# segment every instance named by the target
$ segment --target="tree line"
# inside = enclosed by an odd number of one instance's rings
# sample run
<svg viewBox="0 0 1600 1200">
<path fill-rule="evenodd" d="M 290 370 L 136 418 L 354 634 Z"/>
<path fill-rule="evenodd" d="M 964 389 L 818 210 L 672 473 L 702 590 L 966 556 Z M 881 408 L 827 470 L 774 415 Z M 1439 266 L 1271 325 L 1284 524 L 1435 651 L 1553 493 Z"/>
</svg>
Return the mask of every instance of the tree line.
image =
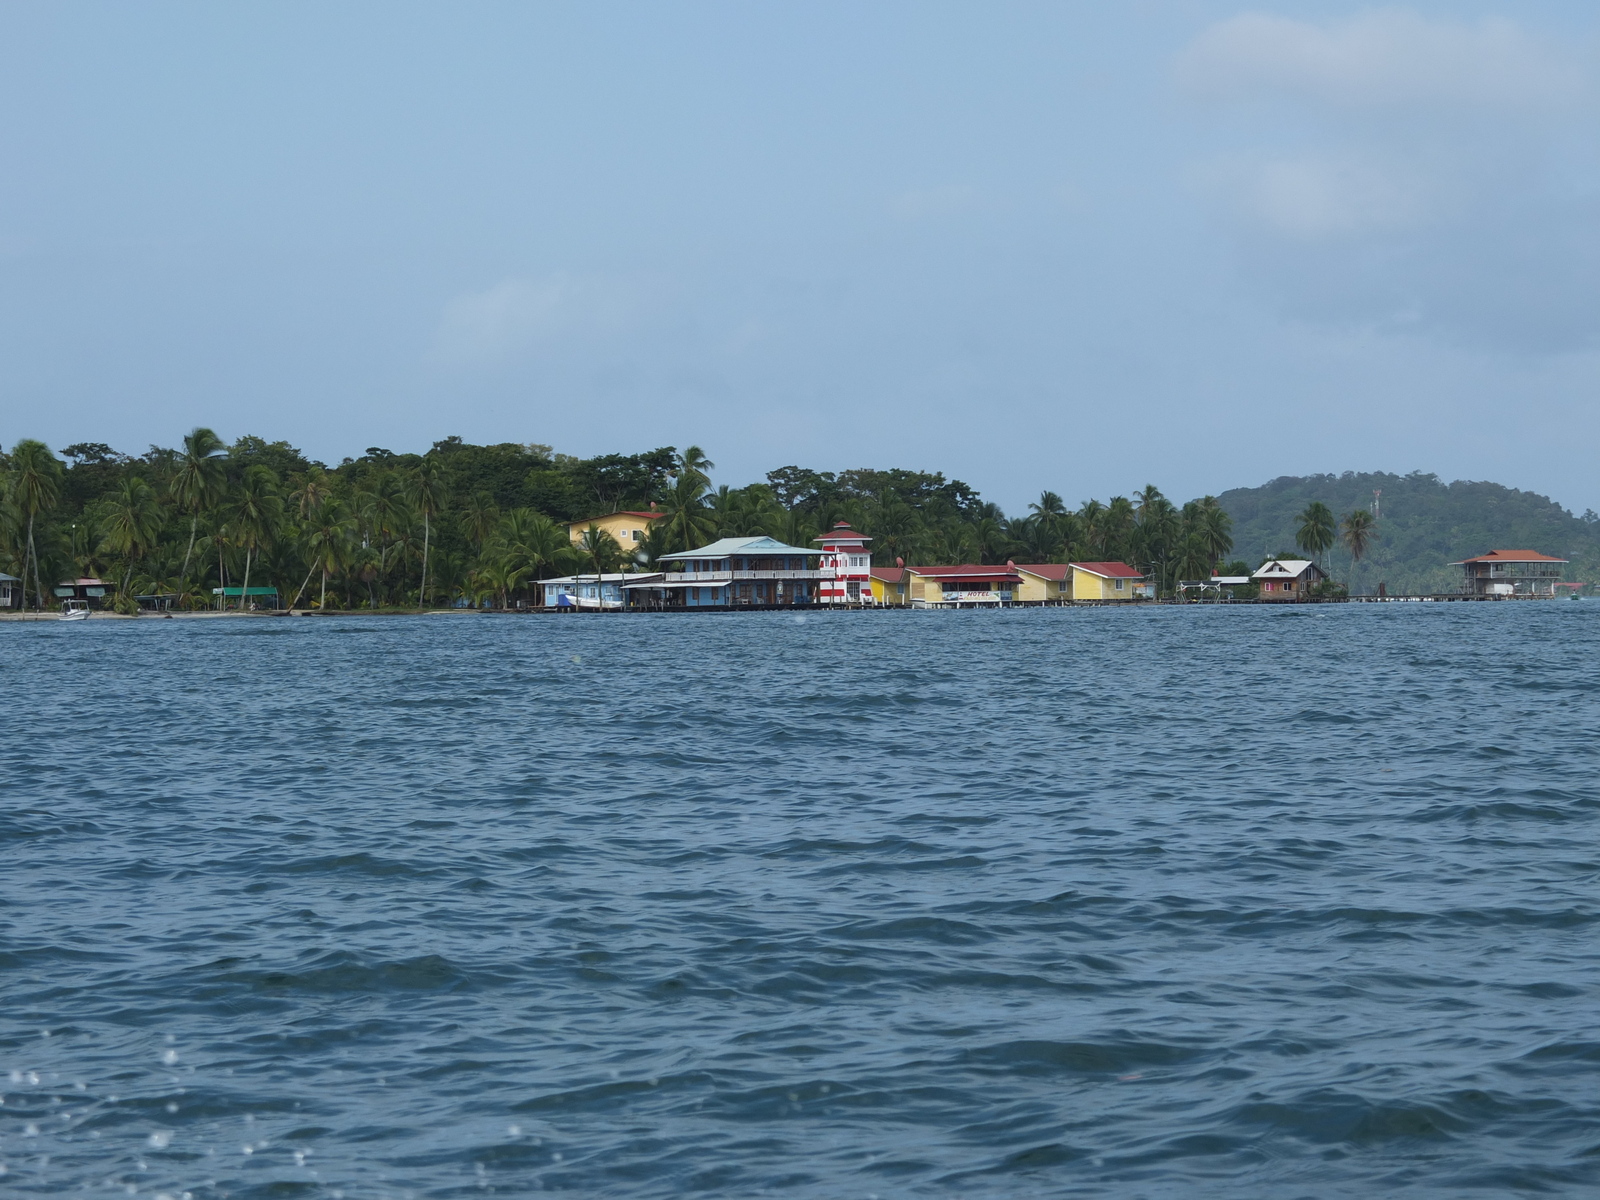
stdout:
<svg viewBox="0 0 1600 1200">
<path fill-rule="evenodd" d="M 97 577 L 112 583 L 124 608 L 138 595 L 170 595 L 178 607 L 213 607 L 216 588 L 234 589 L 228 602 L 245 606 L 254 587 L 271 587 L 289 606 L 370 609 L 461 604 L 504 606 L 532 596 L 540 579 L 566 574 L 652 569 L 666 557 L 727 537 L 762 534 L 801 547 L 841 520 L 872 537 L 875 565 L 1122 560 L 1150 574 L 1163 592 L 1217 569 L 1232 551 L 1232 520 L 1213 496 L 1176 504 L 1155 487 L 1069 509 L 1059 494 L 1045 490 L 1023 515 L 1009 516 L 966 484 L 939 474 L 896 469 L 822 472 L 787 465 L 744 487 L 712 486 L 713 463 L 699 447 L 578 458 L 539 444 L 474 445 L 449 437 L 422 454 L 399 454 L 375 446 L 332 467 L 309 459 L 290 445 L 249 436 L 227 444 L 210 429 L 196 428 L 176 446 L 126 456 L 99 442 L 66 446 L 58 456 L 40 441 L 21 440 L 0 456 L 0 569 L 20 578 L 30 607 L 53 603 L 53 586 L 70 577 Z M 661 513 L 641 545 L 624 547 L 591 525 L 574 544 L 567 527 L 623 508 Z M 1302 546 L 1315 555 L 1339 533 L 1331 515 L 1309 511 Z M 1355 513 L 1344 523 L 1347 537 L 1367 538 Z"/>
</svg>

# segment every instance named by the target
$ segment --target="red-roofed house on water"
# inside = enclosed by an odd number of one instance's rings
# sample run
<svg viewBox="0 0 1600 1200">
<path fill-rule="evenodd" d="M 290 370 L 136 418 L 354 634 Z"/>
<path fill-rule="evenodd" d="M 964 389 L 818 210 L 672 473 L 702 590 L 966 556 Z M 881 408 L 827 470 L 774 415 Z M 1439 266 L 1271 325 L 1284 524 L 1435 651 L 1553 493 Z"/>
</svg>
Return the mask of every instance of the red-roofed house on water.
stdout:
<svg viewBox="0 0 1600 1200">
<path fill-rule="evenodd" d="M 904 566 L 898 565 L 894 567 L 871 568 L 871 585 L 873 599 L 881 605 L 909 605 L 907 570 Z"/>
<path fill-rule="evenodd" d="M 1020 577 L 1017 600 L 1027 603 L 1060 603 L 1071 599 L 1073 573 L 1071 564 L 1033 564 L 1025 563 L 1014 565 Z"/>
<path fill-rule="evenodd" d="M 1073 562 L 1072 567 L 1072 599 L 1082 601 L 1116 601 L 1154 598 L 1153 587 L 1143 573 L 1125 563 L 1117 562 Z"/>
<path fill-rule="evenodd" d="M 1545 555 L 1531 550 L 1511 550 L 1499 549 L 1452 564 L 1464 567 L 1463 592 L 1469 595 L 1491 597 L 1552 597 L 1556 595 L 1556 585 L 1568 560 Z"/>
<path fill-rule="evenodd" d="M 831 579 L 825 577 L 818 586 L 817 599 L 818 603 L 872 603 L 873 596 L 870 552 L 865 548 L 872 538 L 853 530 L 847 522 L 840 521 L 829 532 L 813 540 L 822 543 L 822 556 L 818 569 L 834 573 Z"/>
<path fill-rule="evenodd" d="M 910 599 L 913 607 L 944 607 L 957 608 L 1004 605 L 1014 603 L 1021 580 L 1019 572 L 1012 565 L 998 566 L 967 564 L 967 565 L 907 567 Z"/>
</svg>

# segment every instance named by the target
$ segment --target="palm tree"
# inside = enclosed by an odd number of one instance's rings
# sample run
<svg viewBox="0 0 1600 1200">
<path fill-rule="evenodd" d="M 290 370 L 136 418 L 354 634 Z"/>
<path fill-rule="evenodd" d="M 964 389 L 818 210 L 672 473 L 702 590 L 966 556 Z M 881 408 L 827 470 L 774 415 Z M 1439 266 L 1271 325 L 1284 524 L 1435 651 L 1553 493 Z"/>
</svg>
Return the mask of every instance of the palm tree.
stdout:
<svg viewBox="0 0 1600 1200">
<path fill-rule="evenodd" d="M 664 508 L 667 515 L 658 522 L 665 527 L 670 544 L 674 549 L 685 551 L 697 548 L 705 543 L 703 539 L 710 531 L 712 525 L 703 501 L 710 486 L 705 477 L 697 471 L 685 468 L 669 490 Z"/>
<path fill-rule="evenodd" d="M 419 594 L 419 609 L 426 607 L 428 564 L 431 535 L 431 518 L 446 501 L 446 487 L 441 464 L 432 454 L 424 456 L 411 475 L 409 482 L 409 495 L 412 503 L 422 515 L 424 526 L 424 539 L 422 557 L 422 579 Z"/>
<path fill-rule="evenodd" d="M 180 509 L 191 514 L 191 528 L 181 574 L 185 578 L 195 542 L 200 513 L 220 502 L 226 483 L 225 466 L 222 457 L 226 450 L 225 444 L 210 428 L 197 427 L 184 437 L 176 471 L 169 482 L 169 493 Z"/>
<path fill-rule="evenodd" d="M 1172 561 L 1178 550 L 1183 531 L 1179 510 L 1152 485 L 1140 492 L 1139 519 L 1134 531 L 1135 555 L 1142 560 L 1140 564 L 1156 576 L 1158 593 L 1163 589 L 1170 590 Z"/>
<path fill-rule="evenodd" d="M 594 569 L 597 586 L 597 606 L 603 606 L 603 574 L 619 570 L 624 558 L 622 547 L 610 533 L 601 529 L 592 523 L 584 532 L 576 547 Z"/>
<path fill-rule="evenodd" d="M 1101 528 L 1098 555 L 1102 561 L 1124 561 L 1130 553 L 1130 539 L 1137 522 L 1137 512 L 1133 504 L 1127 497 L 1115 496 L 1109 502 L 1100 523 Z"/>
<path fill-rule="evenodd" d="M 1204 580 L 1209 572 L 1214 561 L 1211 557 L 1209 544 L 1202 527 L 1195 529 L 1185 536 L 1178 550 L 1175 566 L 1178 579 Z"/>
<path fill-rule="evenodd" d="M 1209 567 L 1214 568 L 1217 562 L 1226 557 L 1233 547 L 1233 540 L 1231 535 L 1232 519 L 1213 496 L 1206 496 L 1199 502 L 1201 515 L 1199 529 L 1209 555 Z"/>
<path fill-rule="evenodd" d="M 483 545 L 493 533 L 500 518 L 500 512 L 491 495 L 483 491 L 476 491 L 469 496 L 460 514 L 465 532 L 475 551 L 481 552 Z"/>
<path fill-rule="evenodd" d="M 11 500 L 26 519 L 26 555 L 23 578 L 26 588 L 27 563 L 31 562 L 35 588 L 35 608 L 42 608 L 42 592 L 35 538 L 35 524 L 38 516 L 53 509 L 58 500 L 63 471 L 62 465 L 43 442 L 32 439 L 22 439 L 14 445 L 11 454 L 12 471 L 9 491 Z"/>
<path fill-rule="evenodd" d="M 1082 503 L 1077 514 L 1088 553 L 1093 554 L 1097 552 L 1104 536 L 1104 527 L 1106 515 L 1106 508 L 1102 503 L 1093 498 Z"/>
<path fill-rule="evenodd" d="M 1355 510 L 1345 517 L 1342 523 L 1343 539 L 1352 556 L 1353 562 L 1359 562 L 1364 556 L 1377 536 L 1376 519 L 1365 510 Z"/>
<path fill-rule="evenodd" d="M 283 501 L 278 489 L 277 477 L 268 467 L 258 464 L 246 468 L 237 492 L 231 523 L 235 540 L 246 552 L 244 576 L 239 609 L 244 611 L 248 600 L 248 588 L 253 554 L 258 552 L 262 545 L 275 537 L 283 516 Z"/>
<path fill-rule="evenodd" d="M 1333 545 L 1336 539 L 1337 525 L 1333 512 L 1322 501 L 1313 501 L 1298 516 L 1299 524 L 1296 531 L 1296 543 L 1299 548 L 1320 562 L 1323 553 Z"/>
<path fill-rule="evenodd" d="M 296 603 L 310 578 L 310 572 L 321 571 L 321 590 L 318 610 L 326 609 L 327 578 L 345 564 L 354 525 L 343 503 L 336 499 L 329 499 L 319 505 L 303 529 L 304 543 L 311 569 L 295 598 Z"/>
<path fill-rule="evenodd" d="M 314 469 L 304 480 L 301 487 L 291 493 L 289 499 L 301 520 L 308 520 L 315 516 L 318 511 L 334 494 L 333 485 L 326 472 L 320 469 Z"/>
<path fill-rule="evenodd" d="M 161 525 L 161 514 L 155 492 L 145 480 L 136 474 L 129 473 L 124 476 L 105 509 L 105 524 L 102 542 L 106 551 L 124 557 L 126 564 L 118 602 L 125 602 L 135 563 L 144 555 L 157 540 Z"/>
<path fill-rule="evenodd" d="M 715 463 L 708 458 L 700 447 L 691 445 L 685 450 L 680 460 L 679 477 L 686 475 L 694 475 L 709 487 L 709 474 L 715 467 Z"/>
<path fill-rule="evenodd" d="M 484 550 L 484 560 L 496 563 L 502 569 L 497 576 L 505 593 L 516 590 L 525 576 L 543 577 L 546 569 L 579 568 L 585 557 L 572 544 L 565 526 L 540 513 L 525 507 L 511 510 L 501 519 L 489 544 Z"/>
</svg>

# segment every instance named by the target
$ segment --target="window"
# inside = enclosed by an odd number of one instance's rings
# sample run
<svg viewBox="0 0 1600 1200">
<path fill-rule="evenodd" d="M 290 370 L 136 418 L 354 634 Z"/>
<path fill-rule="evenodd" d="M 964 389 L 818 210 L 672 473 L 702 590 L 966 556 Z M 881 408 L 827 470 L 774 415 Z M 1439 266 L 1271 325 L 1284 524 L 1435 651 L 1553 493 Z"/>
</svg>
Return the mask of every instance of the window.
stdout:
<svg viewBox="0 0 1600 1200">
<path fill-rule="evenodd" d="M 1124 590 L 1125 580 L 1120 578 L 1115 580 L 1115 590 Z"/>
</svg>

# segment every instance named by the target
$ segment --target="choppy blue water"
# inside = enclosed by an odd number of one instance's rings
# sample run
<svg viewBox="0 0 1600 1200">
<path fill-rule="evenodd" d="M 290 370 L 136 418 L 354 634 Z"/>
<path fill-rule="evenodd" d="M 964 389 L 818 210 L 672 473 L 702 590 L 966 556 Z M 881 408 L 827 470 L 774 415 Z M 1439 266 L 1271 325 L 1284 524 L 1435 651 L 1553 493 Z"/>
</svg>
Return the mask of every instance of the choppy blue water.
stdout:
<svg viewBox="0 0 1600 1200">
<path fill-rule="evenodd" d="M 19 1196 L 441 1197 L 560 1192 L 578 1196 L 1366 1197 L 1591 1194 L 1600 1186 L 1600 929 L 1600 602 L 897 614 L 201 620 L 0 626 L 0 930 L 0 1193 Z"/>
</svg>

